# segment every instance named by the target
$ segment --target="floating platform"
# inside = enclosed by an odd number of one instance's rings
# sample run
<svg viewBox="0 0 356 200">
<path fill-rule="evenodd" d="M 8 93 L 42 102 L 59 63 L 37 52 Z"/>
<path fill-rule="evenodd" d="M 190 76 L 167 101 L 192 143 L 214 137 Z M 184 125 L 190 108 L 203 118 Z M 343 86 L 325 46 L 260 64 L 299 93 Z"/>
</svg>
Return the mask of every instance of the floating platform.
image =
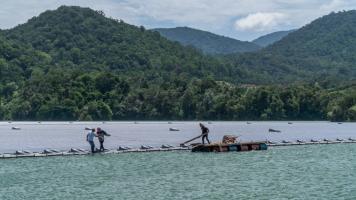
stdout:
<svg viewBox="0 0 356 200">
<path fill-rule="evenodd" d="M 279 142 L 267 142 L 267 144 L 269 147 L 286 146 L 303 145 L 315 145 L 332 144 L 345 144 L 356 143 L 356 140 L 336 140 L 334 141 L 330 140 L 326 141 L 324 140 L 320 141 L 316 140 L 311 140 L 313 141 L 306 142 L 302 141 L 298 142 L 285 141 Z"/>
<path fill-rule="evenodd" d="M 192 148 L 192 152 L 236 152 L 243 151 L 262 150 L 266 150 L 268 149 L 268 145 L 264 142 L 251 142 L 247 143 L 242 143 L 226 144 L 222 143 L 208 144 L 202 144 L 195 146 Z"/>
<path fill-rule="evenodd" d="M 0 154 L 0 159 L 22 158 L 46 157 L 61 156 L 65 156 L 86 155 L 94 154 L 92 153 L 86 150 L 80 149 L 76 149 L 72 148 L 71 150 L 67 151 L 63 151 L 53 150 L 47 149 L 42 152 L 17 151 L 14 153 L 8 153 Z M 162 147 L 158 148 L 154 148 L 154 147 L 147 149 L 141 148 L 137 149 L 125 148 L 121 148 L 109 150 L 101 152 L 99 152 L 93 153 L 96 154 L 116 154 L 125 153 L 146 152 L 153 152 L 174 151 L 186 151 L 191 149 L 188 147 L 173 147 L 169 145 L 162 145 Z"/>
<path fill-rule="evenodd" d="M 345 144 L 356 143 L 356 139 L 348 138 L 350 139 L 343 139 L 329 140 L 325 139 L 321 140 L 313 140 L 307 141 L 301 140 L 297 140 L 294 142 L 285 140 L 278 142 L 264 141 L 266 142 L 245 142 L 230 144 L 218 143 L 207 145 L 199 144 L 193 147 L 189 146 L 176 147 L 169 145 L 163 145 L 160 147 L 154 147 L 146 145 L 143 145 L 139 148 L 120 147 L 116 149 L 112 149 L 102 152 L 94 153 L 97 154 L 111 154 L 132 153 L 155 152 L 180 151 L 205 152 L 235 152 L 244 151 L 261 150 L 265 150 L 271 147 L 291 146 L 298 145 L 313 145 L 336 144 Z M 23 158 L 47 157 L 60 156 L 68 156 L 89 155 L 93 154 L 87 150 L 73 148 L 68 151 L 61 151 L 53 149 L 46 149 L 41 152 L 19 151 L 12 153 L 6 153 L 0 154 L 0 159 Z"/>
</svg>

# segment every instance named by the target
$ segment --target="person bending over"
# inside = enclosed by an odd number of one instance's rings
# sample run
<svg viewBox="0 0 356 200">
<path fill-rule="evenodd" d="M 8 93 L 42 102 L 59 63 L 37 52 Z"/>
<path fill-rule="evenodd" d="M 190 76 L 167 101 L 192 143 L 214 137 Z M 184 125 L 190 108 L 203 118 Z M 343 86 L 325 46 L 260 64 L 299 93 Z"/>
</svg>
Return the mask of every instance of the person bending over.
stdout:
<svg viewBox="0 0 356 200">
<path fill-rule="evenodd" d="M 104 141 L 104 137 L 107 136 L 111 136 L 111 135 L 107 133 L 99 127 L 97 129 L 97 134 L 96 132 L 100 145 L 100 151 L 104 151 L 105 149 L 103 145 Z"/>
<path fill-rule="evenodd" d="M 210 142 L 208 138 L 209 129 L 201 123 L 199 123 L 202 133 L 202 143 L 204 144 L 205 144 L 204 142 L 205 140 L 205 138 L 208 143 L 209 145 L 210 143 Z"/>
</svg>

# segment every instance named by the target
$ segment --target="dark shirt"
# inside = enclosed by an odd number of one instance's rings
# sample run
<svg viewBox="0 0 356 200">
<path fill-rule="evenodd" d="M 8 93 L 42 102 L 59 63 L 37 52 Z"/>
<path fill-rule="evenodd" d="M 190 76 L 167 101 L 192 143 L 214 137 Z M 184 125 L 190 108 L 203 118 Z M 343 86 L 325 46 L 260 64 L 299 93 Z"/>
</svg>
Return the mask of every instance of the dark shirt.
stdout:
<svg viewBox="0 0 356 200">
<path fill-rule="evenodd" d="M 100 141 L 104 141 L 104 136 L 110 136 L 110 134 L 108 134 L 103 130 L 101 130 L 97 132 L 97 136 L 99 140 Z"/>
<path fill-rule="evenodd" d="M 202 133 L 203 135 L 207 135 L 209 133 L 209 129 L 207 127 L 203 126 L 201 127 Z"/>
</svg>

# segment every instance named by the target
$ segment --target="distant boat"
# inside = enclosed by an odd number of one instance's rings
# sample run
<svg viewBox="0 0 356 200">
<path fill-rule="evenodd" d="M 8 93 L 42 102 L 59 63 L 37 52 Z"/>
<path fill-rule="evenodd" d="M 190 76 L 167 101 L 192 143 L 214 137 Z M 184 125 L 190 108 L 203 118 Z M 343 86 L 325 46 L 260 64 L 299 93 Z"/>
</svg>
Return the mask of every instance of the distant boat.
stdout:
<svg viewBox="0 0 356 200">
<path fill-rule="evenodd" d="M 271 128 L 267 131 L 269 132 L 273 132 L 280 133 L 281 131 L 280 130 L 272 129 Z"/>
<path fill-rule="evenodd" d="M 294 124 L 292 122 L 288 122 L 288 124 Z"/>
<path fill-rule="evenodd" d="M 177 128 L 169 128 L 169 131 L 181 131 Z"/>
<path fill-rule="evenodd" d="M 19 127 L 12 127 L 12 130 L 21 130 L 21 128 Z"/>
</svg>

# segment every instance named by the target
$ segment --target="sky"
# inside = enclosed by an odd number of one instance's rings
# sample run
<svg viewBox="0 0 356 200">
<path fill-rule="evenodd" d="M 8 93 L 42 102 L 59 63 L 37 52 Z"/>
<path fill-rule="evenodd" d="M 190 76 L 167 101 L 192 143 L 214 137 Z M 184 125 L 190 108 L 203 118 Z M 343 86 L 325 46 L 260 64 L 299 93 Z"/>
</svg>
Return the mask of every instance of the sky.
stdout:
<svg viewBox="0 0 356 200">
<path fill-rule="evenodd" d="M 149 28 L 168 28 L 180 26 L 187 26 L 242 40 L 252 40 L 265 34 L 277 31 L 299 28 L 309 23 L 313 20 L 331 12 L 356 9 L 356 0 L 0 0 L 0 29 L 8 29 L 25 22 L 32 17 L 38 15 L 47 10 L 53 10 L 62 5 L 75 5 L 104 11 L 106 15 L 117 19 L 121 19 L 128 23 Z"/>
</svg>

